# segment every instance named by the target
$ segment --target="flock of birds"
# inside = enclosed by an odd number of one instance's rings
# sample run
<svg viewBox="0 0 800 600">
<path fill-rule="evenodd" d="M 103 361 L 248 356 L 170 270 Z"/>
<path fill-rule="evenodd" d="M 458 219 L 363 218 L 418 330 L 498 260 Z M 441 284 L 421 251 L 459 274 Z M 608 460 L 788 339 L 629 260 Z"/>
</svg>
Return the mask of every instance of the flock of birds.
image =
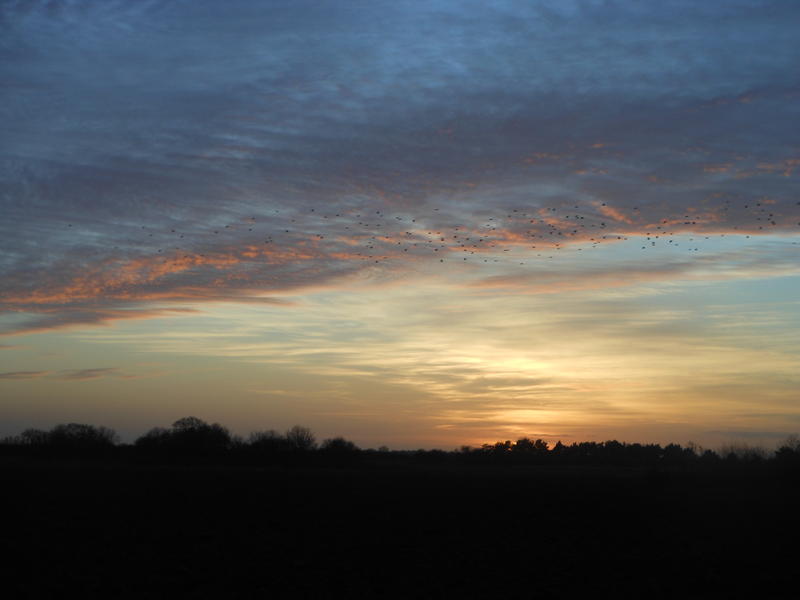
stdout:
<svg viewBox="0 0 800 600">
<path fill-rule="evenodd" d="M 292 252 L 318 257 L 344 257 L 377 263 L 409 256 L 431 255 L 443 263 L 450 260 L 492 262 L 517 262 L 521 265 L 532 259 L 553 259 L 561 249 L 589 250 L 610 242 L 641 240 L 640 252 L 660 245 L 700 253 L 703 241 L 737 232 L 746 237 L 771 231 L 786 231 L 787 226 L 800 227 L 800 222 L 792 223 L 784 207 L 768 202 L 743 202 L 739 204 L 726 200 L 717 205 L 654 219 L 655 209 L 642 210 L 639 206 L 624 208 L 596 202 L 582 209 L 581 205 L 515 208 L 490 216 L 485 212 L 469 222 L 456 206 L 429 209 L 426 215 L 394 214 L 384 210 L 343 209 L 327 212 L 312 209 L 272 209 L 268 212 L 220 225 L 196 225 L 159 227 L 140 225 L 139 235 L 132 235 L 114 249 L 137 254 L 157 254 L 163 262 L 196 260 L 199 265 L 207 257 L 224 252 L 238 252 L 251 259 L 282 253 L 289 259 Z M 792 211 L 793 219 L 798 219 L 798 211 Z"/>
</svg>

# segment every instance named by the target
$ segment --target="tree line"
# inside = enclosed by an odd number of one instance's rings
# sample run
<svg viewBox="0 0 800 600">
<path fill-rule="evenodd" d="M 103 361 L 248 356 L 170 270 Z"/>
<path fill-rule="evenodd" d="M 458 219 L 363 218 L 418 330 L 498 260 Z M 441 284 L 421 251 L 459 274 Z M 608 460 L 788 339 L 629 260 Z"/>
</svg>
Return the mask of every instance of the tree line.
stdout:
<svg viewBox="0 0 800 600">
<path fill-rule="evenodd" d="M 190 416 L 176 420 L 170 427 L 154 427 L 139 437 L 131 444 L 122 444 L 115 430 L 105 427 L 78 423 L 58 424 L 48 431 L 30 428 L 17 435 L 0 439 L 0 446 L 7 454 L 20 453 L 32 455 L 56 455 L 84 457 L 122 455 L 158 459 L 176 458 L 185 459 L 271 457 L 297 458 L 306 455 L 344 456 L 361 452 L 356 444 L 342 437 L 333 437 L 318 443 L 310 428 L 296 425 L 281 433 L 274 430 L 254 431 L 245 439 L 233 434 L 219 423 L 208 423 L 196 417 Z"/>
<path fill-rule="evenodd" d="M 355 443 L 340 436 L 326 439 L 319 444 L 310 428 L 296 425 L 283 432 L 272 430 L 253 431 L 246 439 L 232 434 L 225 426 L 190 416 L 176 420 L 170 427 L 154 427 L 130 444 L 122 444 L 117 433 L 111 428 L 78 423 L 58 424 L 49 430 L 27 429 L 17 435 L 0 440 L 0 448 L 5 455 L 13 454 L 92 457 L 124 456 L 154 460 L 190 460 L 213 459 L 245 463 L 307 461 L 313 458 L 355 462 L 361 458 L 378 457 L 384 460 L 409 460 L 422 463 L 505 464 L 650 467 L 681 468 L 732 465 L 774 465 L 800 470 L 800 438 L 795 435 L 788 438 L 773 452 L 743 444 L 732 444 L 715 451 L 689 443 L 684 446 L 673 443 L 667 445 L 630 443 L 613 440 L 601 442 L 586 441 L 564 444 L 559 440 L 553 447 L 545 440 L 524 438 L 487 443 L 477 447 L 465 446 L 453 451 L 435 450 L 417 450 L 361 449 Z"/>
</svg>

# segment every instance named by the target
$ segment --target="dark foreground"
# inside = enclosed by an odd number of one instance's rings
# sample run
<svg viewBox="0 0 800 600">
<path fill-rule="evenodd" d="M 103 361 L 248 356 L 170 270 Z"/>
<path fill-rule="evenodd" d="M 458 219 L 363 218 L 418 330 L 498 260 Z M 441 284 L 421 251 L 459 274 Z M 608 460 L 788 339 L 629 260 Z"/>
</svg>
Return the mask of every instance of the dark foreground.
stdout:
<svg viewBox="0 0 800 600">
<path fill-rule="evenodd" d="M 656 473 L 642 469 L 587 467 L 364 465 L 356 467 L 295 467 L 163 466 L 92 462 L 60 462 L 25 459 L 2 463 L 2 548 L 12 558 L 3 560 L 3 596 L 9 598 L 62 597 L 73 591 L 83 598 L 494 598 L 504 596 L 553 599 L 605 594 L 615 598 L 798 598 L 800 495 L 791 480 L 766 470 Z"/>
</svg>

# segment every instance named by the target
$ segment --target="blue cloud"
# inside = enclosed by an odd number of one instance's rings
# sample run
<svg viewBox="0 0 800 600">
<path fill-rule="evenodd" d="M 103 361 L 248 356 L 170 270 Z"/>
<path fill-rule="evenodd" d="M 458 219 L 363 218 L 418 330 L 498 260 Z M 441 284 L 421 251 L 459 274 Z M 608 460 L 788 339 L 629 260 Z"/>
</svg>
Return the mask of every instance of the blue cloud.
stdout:
<svg viewBox="0 0 800 600">
<path fill-rule="evenodd" d="M 270 242 L 298 255 L 319 235 L 328 240 L 328 250 L 301 264 L 288 260 L 262 268 L 244 260 L 229 265 L 221 293 L 240 294 L 238 281 L 260 281 L 264 289 L 291 288 L 348 276 L 363 268 L 337 258 L 351 247 L 342 240 L 355 234 L 365 258 L 390 252 L 388 247 L 370 248 L 372 236 L 404 234 L 411 219 L 431 230 L 477 227 L 515 207 L 532 211 L 578 207 L 587 225 L 609 221 L 602 204 L 634 217 L 613 223 L 621 235 L 641 234 L 643 225 L 667 220 L 672 227 L 722 232 L 797 232 L 800 220 L 795 184 L 800 168 L 794 124 L 800 116 L 799 44 L 800 7 L 783 1 L 700 4 L 675 0 L 646 6 L 636 2 L 357 2 L 152 2 L 96 1 L 57 4 L 41 1 L 4 3 L 0 10 L 0 197 L 4 218 L 0 224 L 0 292 L 7 297 L 27 297 L 46 287 L 69 288 L 82 273 L 107 271 L 146 258 L 219 255 Z M 156 292 L 184 298 L 186 287 L 202 288 L 219 279 L 219 265 L 203 266 L 158 279 Z M 522 220 L 503 226 L 520 234 Z M 440 259 L 411 249 L 415 258 Z"/>
</svg>

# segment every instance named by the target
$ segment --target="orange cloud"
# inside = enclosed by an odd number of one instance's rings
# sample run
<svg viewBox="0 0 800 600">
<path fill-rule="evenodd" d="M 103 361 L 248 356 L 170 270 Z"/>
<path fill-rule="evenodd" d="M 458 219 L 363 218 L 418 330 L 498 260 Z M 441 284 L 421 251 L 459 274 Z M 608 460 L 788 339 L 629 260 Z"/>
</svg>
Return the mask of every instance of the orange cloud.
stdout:
<svg viewBox="0 0 800 600">
<path fill-rule="evenodd" d="M 635 221 L 630 217 L 624 214 L 621 210 L 609 205 L 600 205 L 596 207 L 600 213 L 617 221 L 625 223 L 630 225 L 634 225 Z"/>
<path fill-rule="evenodd" d="M 724 163 L 720 164 L 703 165 L 703 171 L 707 173 L 727 173 L 731 167 L 731 163 Z"/>
<path fill-rule="evenodd" d="M 24 274 L 5 280 L 0 310 L 40 314 L 13 329 L 14 333 L 42 331 L 78 324 L 104 324 L 118 319 L 158 317 L 164 309 L 152 312 L 137 310 L 142 302 L 253 302 L 289 305 L 290 301 L 261 294 L 325 288 L 381 261 L 381 270 L 394 275 L 404 271 L 403 263 L 451 258 L 470 260 L 470 256 L 509 252 L 514 248 L 548 248 L 590 243 L 594 245 L 638 236 L 664 235 L 693 230 L 709 233 L 763 233 L 769 224 L 771 232 L 796 224 L 790 215 L 745 214 L 740 206 L 732 210 L 718 198 L 710 198 L 703 206 L 682 208 L 683 215 L 653 219 L 660 207 L 645 207 L 640 211 L 592 201 L 589 207 L 563 202 L 546 207 L 538 205 L 508 209 L 493 216 L 483 215 L 483 224 L 453 224 L 454 217 L 438 213 L 412 219 L 407 215 L 374 217 L 374 223 L 347 221 L 356 231 L 345 233 L 340 229 L 313 234 L 292 234 L 282 242 L 247 243 L 203 252 L 176 251 L 142 256 L 108 258 L 91 264 Z M 373 221 L 371 216 L 356 217 Z"/>
<path fill-rule="evenodd" d="M 182 285 L 178 280 L 164 290 L 155 289 L 153 285 L 166 282 L 169 278 L 199 269 L 209 269 L 224 272 L 224 276 L 213 280 L 212 285 L 224 285 L 227 280 L 247 280 L 247 274 L 234 272 L 233 268 L 244 263 L 279 265 L 332 257 L 317 247 L 318 242 L 301 242 L 292 248 L 262 247 L 252 245 L 205 254 L 176 252 L 168 255 L 147 256 L 126 260 L 110 259 L 93 266 L 85 268 L 65 283 L 52 283 L 31 291 L 6 294 L 2 301 L 5 305 L 21 307 L 36 305 L 60 305 L 95 299 L 146 300 L 208 298 L 209 292 L 201 287 Z M 336 253 L 337 260 L 358 258 L 355 254 Z M 214 294 L 215 300 L 220 295 Z"/>
<path fill-rule="evenodd" d="M 127 377 L 120 373 L 118 369 L 113 367 L 111 368 L 96 368 L 69 370 L 61 372 L 53 377 L 56 377 L 54 378 L 71 381 L 80 381 L 112 376 L 121 377 Z"/>
<path fill-rule="evenodd" d="M 800 159 L 796 158 L 791 159 L 786 159 L 780 162 L 768 163 L 760 163 L 756 166 L 758 170 L 771 173 L 776 172 L 781 172 L 783 176 L 787 177 L 791 176 L 798 167 L 800 167 Z"/>
</svg>

